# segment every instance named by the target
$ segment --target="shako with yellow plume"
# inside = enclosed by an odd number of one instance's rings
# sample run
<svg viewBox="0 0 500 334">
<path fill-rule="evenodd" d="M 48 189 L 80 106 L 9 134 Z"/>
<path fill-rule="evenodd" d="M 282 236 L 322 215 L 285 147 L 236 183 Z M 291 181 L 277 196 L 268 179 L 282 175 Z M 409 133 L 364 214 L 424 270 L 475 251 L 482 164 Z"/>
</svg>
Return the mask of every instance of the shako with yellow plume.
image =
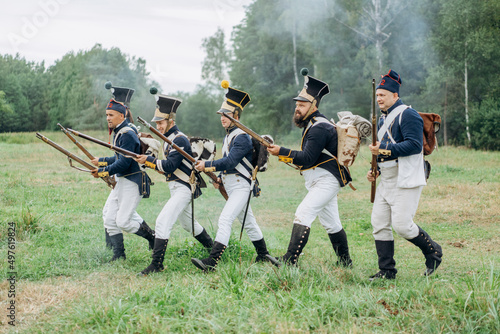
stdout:
<svg viewBox="0 0 500 334">
<path fill-rule="evenodd" d="M 220 110 L 218 111 L 225 112 L 234 113 L 234 117 L 240 117 L 242 112 L 244 108 L 250 101 L 249 94 L 243 91 L 239 90 L 229 87 L 229 83 L 226 79 L 221 82 L 221 87 L 227 90 L 225 97 L 225 101 L 223 102 Z"/>
</svg>

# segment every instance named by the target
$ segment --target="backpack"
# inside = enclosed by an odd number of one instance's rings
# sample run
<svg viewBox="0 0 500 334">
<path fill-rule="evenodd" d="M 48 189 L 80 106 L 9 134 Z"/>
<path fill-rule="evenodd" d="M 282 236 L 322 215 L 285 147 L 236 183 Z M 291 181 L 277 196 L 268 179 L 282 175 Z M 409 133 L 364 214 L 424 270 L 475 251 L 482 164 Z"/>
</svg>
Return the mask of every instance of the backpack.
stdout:
<svg viewBox="0 0 500 334">
<path fill-rule="evenodd" d="M 336 129 L 338 142 L 337 151 L 337 159 L 340 165 L 346 167 L 350 167 L 354 162 L 359 150 L 361 142 L 361 138 L 367 137 L 371 135 L 371 123 L 367 120 L 360 116 L 354 115 L 348 111 L 344 111 L 337 113 L 340 122 L 335 123 L 333 119 L 330 120 L 334 125 Z"/>
<path fill-rule="evenodd" d="M 441 120 L 440 115 L 433 113 L 424 113 L 418 112 L 422 118 L 424 122 L 423 133 L 423 143 L 424 155 L 430 155 L 434 150 L 437 146 L 437 142 L 436 133 L 440 130 Z"/>
<path fill-rule="evenodd" d="M 258 166 L 258 172 L 265 172 L 267 169 L 267 164 L 269 157 L 269 153 L 266 146 L 262 145 L 259 141 L 251 137 L 252 143 L 252 159 L 251 163 L 254 168 Z M 272 144 L 274 144 L 273 138 L 269 135 L 263 135 L 262 137 L 266 140 Z"/>
<path fill-rule="evenodd" d="M 215 157 L 216 153 L 216 143 L 211 140 L 205 138 L 197 137 L 189 137 L 190 144 L 192 149 L 192 155 L 195 159 L 203 161 L 213 161 Z"/>
</svg>

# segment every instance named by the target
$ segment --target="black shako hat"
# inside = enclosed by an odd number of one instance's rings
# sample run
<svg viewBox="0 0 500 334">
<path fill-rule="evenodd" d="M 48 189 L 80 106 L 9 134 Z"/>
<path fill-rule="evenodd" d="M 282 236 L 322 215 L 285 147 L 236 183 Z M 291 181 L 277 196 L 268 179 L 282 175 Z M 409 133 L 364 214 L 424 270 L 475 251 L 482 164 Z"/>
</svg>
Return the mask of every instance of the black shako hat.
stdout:
<svg viewBox="0 0 500 334">
<path fill-rule="evenodd" d="M 308 75 L 308 68 L 302 68 L 301 73 L 304 77 L 304 86 L 298 96 L 292 100 L 298 101 L 302 101 L 314 103 L 316 100 L 316 106 L 319 106 L 322 97 L 330 92 L 328 84 L 322 81 Z"/>
<path fill-rule="evenodd" d="M 161 94 L 157 94 L 158 90 L 153 86 L 150 90 L 151 94 L 155 95 L 156 100 L 157 104 L 155 112 L 152 121 L 175 120 L 175 117 L 177 109 L 182 102 L 182 100 L 178 98 L 165 95 Z"/>
<path fill-rule="evenodd" d="M 376 89 L 382 89 L 387 90 L 393 93 L 397 93 L 399 96 L 399 90 L 402 83 L 401 76 L 400 78 L 399 74 L 394 71 L 390 69 L 388 73 L 386 75 L 382 76 L 382 78 L 380 82 L 376 87 Z"/>
<path fill-rule="evenodd" d="M 108 81 L 108 82 L 105 83 L 105 88 L 110 90 L 113 95 L 113 99 L 118 102 L 120 102 L 128 106 L 129 106 L 131 98 L 135 90 L 130 88 L 118 87 L 112 86 L 112 83 Z"/>
<path fill-rule="evenodd" d="M 250 101 L 249 94 L 243 91 L 239 90 L 229 87 L 229 83 L 226 79 L 221 82 L 221 87 L 228 90 L 225 96 L 225 101 L 223 102 L 221 107 L 220 112 L 227 112 L 234 113 L 235 116 L 240 117 L 242 112 L 244 108 Z"/>
</svg>

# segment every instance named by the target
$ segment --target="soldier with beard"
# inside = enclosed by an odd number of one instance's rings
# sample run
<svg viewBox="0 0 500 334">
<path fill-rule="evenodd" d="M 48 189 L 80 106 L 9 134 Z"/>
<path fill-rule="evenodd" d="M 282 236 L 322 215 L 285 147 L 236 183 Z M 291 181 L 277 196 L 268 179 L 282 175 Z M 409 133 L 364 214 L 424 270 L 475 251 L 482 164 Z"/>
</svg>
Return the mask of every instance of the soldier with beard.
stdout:
<svg viewBox="0 0 500 334">
<path fill-rule="evenodd" d="M 312 223 L 318 215 L 321 223 L 327 232 L 335 252 L 338 258 L 337 265 L 348 267 L 353 266 L 349 253 L 347 237 L 340 220 L 337 202 L 337 195 L 344 186 L 350 182 L 351 178 L 347 169 L 339 164 L 337 160 L 337 133 L 333 124 L 317 110 L 322 97 L 330 92 L 326 83 L 307 75 L 307 69 L 303 69 L 302 73 L 305 77 L 304 87 L 298 96 L 294 98 L 296 102 L 294 121 L 296 126 L 303 129 L 301 150 L 293 150 L 275 145 L 271 145 L 268 149 L 269 153 L 279 157 L 279 161 L 295 164 L 301 172 L 305 179 L 305 183 L 308 193 L 296 210 L 290 242 L 286 254 L 278 259 L 292 266 L 296 264 L 299 256 L 307 243 Z"/>
</svg>

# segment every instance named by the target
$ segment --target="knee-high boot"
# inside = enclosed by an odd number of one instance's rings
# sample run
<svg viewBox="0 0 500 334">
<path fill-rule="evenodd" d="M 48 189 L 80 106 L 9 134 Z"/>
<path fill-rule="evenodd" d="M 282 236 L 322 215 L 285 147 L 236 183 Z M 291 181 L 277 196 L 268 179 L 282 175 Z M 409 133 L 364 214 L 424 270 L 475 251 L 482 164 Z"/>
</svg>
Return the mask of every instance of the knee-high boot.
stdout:
<svg viewBox="0 0 500 334">
<path fill-rule="evenodd" d="M 195 239 L 201 243 L 207 250 L 209 253 L 213 246 L 213 241 L 212 239 L 205 229 L 203 229 L 203 230 L 199 235 L 195 236 Z"/>
<path fill-rule="evenodd" d="M 140 225 L 139 229 L 135 234 L 146 239 L 149 243 L 149 250 L 153 250 L 155 243 L 155 231 L 150 228 L 144 220 Z"/>
<path fill-rule="evenodd" d="M 168 239 L 160 239 L 156 238 L 155 240 L 154 247 L 152 253 L 152 261 L 150 265 L 142 271 L 139 275 L 146 276 L 151 273 L 160 272 L 164 270 L 163 261 L 164 263 L 164 258 L 168 242 Z"/>
<path fill-rule="evenodd" d="M 443 255 L 441 246 L 437 242 L 433 241 L 429 235 L 423 229 L 419 227 L 419 232 L 418 237 L 407 240 L 420 248 L 425 258 L 426 269 L 424 273 L 425 277 L 431 275 L 438 267 L 442 261 L 442 257 Z"/>
<path fill-rule="evenodd" d="M 382 278 L 389 279 L 396 279 L 397 269 L 395 268 L 394 251 L 394 240 L 388 241 L 375 240 L 375 242 L 378 258 L 378 262 L 380 271 L 374 275 L 370 276 L 369 280 L 371 281 Z"/>
<path fill-rule="evenodd" d="M 191 260 L 194 265 L 198 268 L 204 271 L 213 271 L 217 265 L 221 257 L 227 246 L 223 244 L 216 241 L 213 246 L 209 256 L 210 257 L 202 259 L 192 258 Z"/>
<path fill-rule="evenodd" d="M 112 245 L 109 233 L 108 233 L 106 228 L 104 228 L 105 230 L 105 236 L 106 248 L 110 249 L 110 250 L 112 249 Z"/>
<path fill-rule="evenodd" d="M 310 231 L 310 228 L 306 226 L 298 224 L 294 224 L 293 227 L 291 236 L 288 248 L 286 254 L 279 258 L 281 260 L 285 263 L 290 265 L 294 265 L 296 264 L 301 253 L 306 244 L 307 244 Z"/>
<path fill-rule="evenodd" d="M 124 245 L 123 240 L 123 235 L 124 234 L 120 233 L 109 237 L 112 245 L 113 252 L 113 256 L 110 262 L 117 260 L 121 258 L 125 260 L 126 258 Z"/>
<path fill-rule="evenodd" d="M 257 254 L 256 262 L 262 262 L 266 261 L 269 262 L 277 267 L 281 266 L 280 265 L 279 261 L 274 257 L 271 256 L 268 251 L 267 248 L 264 238 L 261 239 L 256 241 L 252 241 L 253 244 L 256 250 Z"/>
<path fill-rule="evenodd" d="M 348 243 L 346 234 L 344 228 L 342 230 L 336 233 L 328 234 L 332 245 L 335 252 L 338 258 L 337 265 L 340 265 L 344 267 L 352 267 L 352 261 L 350 257 Z"/>
</svg>

